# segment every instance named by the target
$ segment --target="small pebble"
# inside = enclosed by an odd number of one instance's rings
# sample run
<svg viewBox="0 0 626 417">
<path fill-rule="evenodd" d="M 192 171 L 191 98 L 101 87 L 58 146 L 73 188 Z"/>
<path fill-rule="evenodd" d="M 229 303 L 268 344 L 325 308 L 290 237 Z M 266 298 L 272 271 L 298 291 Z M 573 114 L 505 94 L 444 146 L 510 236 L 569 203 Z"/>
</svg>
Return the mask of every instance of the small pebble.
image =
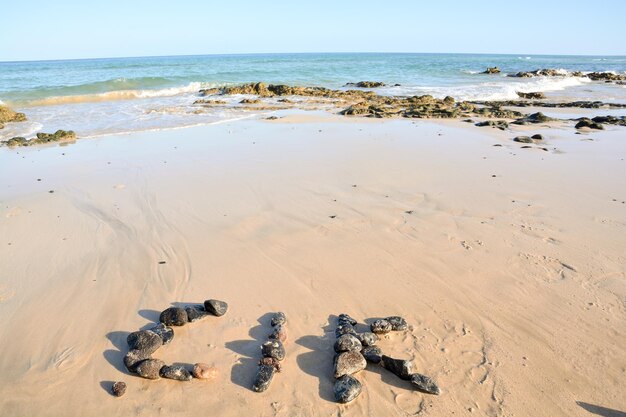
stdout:
<svg viewBox="0 0 626 417">
<path fill-rule="evenodd" d="M 196 379 L 211 380 L 216 379 L 219 373 L 216 368 L 204 363 L 196 363 L 193 368 L 192 374 Z"/>
<path fill-rule="evenodd" d="M 120 397 L 124 395 L 126 391 L 127 385 L 123 382 L 119 381 L 114 383 L 111 390 L 113 395 L 117 397 Z"/>
</svg>

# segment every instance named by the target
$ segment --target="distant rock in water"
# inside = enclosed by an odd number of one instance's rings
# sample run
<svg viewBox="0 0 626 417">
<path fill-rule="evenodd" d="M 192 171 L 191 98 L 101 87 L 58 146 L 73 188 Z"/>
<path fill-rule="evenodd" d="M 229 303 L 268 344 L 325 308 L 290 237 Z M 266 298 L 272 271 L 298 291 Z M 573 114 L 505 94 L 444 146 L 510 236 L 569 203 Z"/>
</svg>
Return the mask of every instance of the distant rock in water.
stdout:
<svg viewBox="0 0 626 417">
<path fill-rule="evenodd" d="M 497 74 L 501 73 L 501 72 L 500 68 L 496 66 L 497 67 L 490 67 L 486 70 L 481 74 Z"/>
<path fill-rule="evenodd" d="M 519 97 L 525 99 L 545 99 L 545 94 L 541 92 L 527 92 L 529 93 L 521 92 L 516 92 Z"/>
<path fill-rule="evenodd" d="M 345 375 L 340 378 L 336 380 L 333 390 L 334 394 L 335 400 L 340 403 L 347 403 L 352 401 L 357 398 L 360 394 L 362 390 L 362 385 L 357 379 L 349 375 Z"/>
<path fill-rule="evenodd" d="M 382 82 L 372 81 L 359 81 L 361 82 L 353 83 L 348 83 L 344 86 L 348 87 L 369 88 L 376 88 L 385 86 L 386 84 Z"/>
</svg>

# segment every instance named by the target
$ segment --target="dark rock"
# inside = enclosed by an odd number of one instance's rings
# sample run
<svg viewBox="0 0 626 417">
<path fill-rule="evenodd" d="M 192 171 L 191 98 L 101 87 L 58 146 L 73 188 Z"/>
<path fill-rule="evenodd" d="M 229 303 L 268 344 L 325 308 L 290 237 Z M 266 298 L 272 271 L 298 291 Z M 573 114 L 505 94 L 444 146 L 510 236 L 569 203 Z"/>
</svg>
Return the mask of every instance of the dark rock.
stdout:
<svg viewBox="0 0 626 417">
<path fill-rule="evenodd" d="M 548 122 L 556 120 L 549 117 L 540 112 L 537 112 L 516 120 L 511 123 L 519 125 L 533 124 L 542 123 Z"/>
<path fill-rule="evenodd" d="M 269 357 L 274 358 L 281 361 L 285 358 L 285 350 L 283 345 L 280 341 L 276 340 L 269 340 L 262 345 L 262 355 L 265 357 Z"/>
<path fill-rule="evenodd" d="M 530 137 L 526 136 L 518 136 L 513 139 L 513 141 L 521 143 L 533 143 L 533 141 Z"/>
<path fill-rule="evenodd" d="M 498 68 L 500 67 L 490 67 L 485 71 L 481 73 L 484 74 L 497 74 L 501 73 L 501 70 Z"/>
<path fill-rule="evenodd" d="M 280 361 L 275 358 L 269 357 L 260 358 L 259 365 L 269 365 L 274 367 L 276 371 L 277 372 L 281 372 L 282 368 Z"/>
<path fill-rule="evenodd" d="M 361 353 L 357 351 L 352 351 L 348 352 L 343 352 L 339 354 L 335 357 L 334 374 L 335 378 L 339 378 L 345 375 L 351 375 L 355 373 L 359 372 L 366 368 L 367 363 L 365 359 Z"/>
<path fill-rule="evenodd" d="M 580 118 L 578 122 L 575 126 L 576 129 L 579 129 L 586 128 L 598 130 L 604 130 L 604 126 L 601 124 L 597 123 L 590 119 L 586 118 Z"/>
<path fill-rule="evenodd" d="M 412 370 L 412 365 L 410 361 L 406 360 L 395 359 L 387 356 L 386 355 L 382 355 L 381 365 L 386 369 L 393 373 L 400 378 L 404 380 L 410 380 L 413 373 Z"/>
<path fill-rule="evenodd" d="M 287 333 L 286 326 L 284 325 L 278 325 L 274 327 L 273 328 L 272 332 L 269 336 L 269 339 L 279 340 L 281 342 L 285 342 L 287 338 Z"/>
<path fill-rule="evenodd" d="M 337 339 L 334 345 L 334 350 L 337 352 L 361 351 L 362 345 L 359 339 L 351 334 L 344 334 Z"/>
<path fill-rule="evenodd" d="M 151 353 L 145 351 L 139 350 L 131 350 L 124 356 L 124 364 L 128 371 L 132 373 L 136 373 L 136 369 L 138 364 L 143 361 L 150 358 Z"/>
<path fill-rule="evenodd" d="M 544 99 L 546 98 L 544 93 L 540 92 L 530 92 L 526 93 L 522 92 L 517 92 L 517 94 L 520 98 L 527 99 Z"/>
<path fill-rule="evenodd" d="M 271 319 L 270 324 L 272 326 L 284 325 L 286 322 L 286 315 L 282 312 L 278 312 L 273 315 Z"/>
<path fill-rule="evenodd" d="M 164 378 L 181 381 L 191 381 L 193 377 L 191 373 L 182 365 L 172 365 L 168 366 L 163 366 L 160 370 L 160 376 Z"/>
<path fill-rule="evenodd" d="M 197 305 L 193 305 L 195 306 L 189 306 L 185 307 L 185 310 L 187 314 L 188 320 L 190 322 L 195 322 L 205 318 L 211 315 L 205 310 L 203 306 Z"/>
<path fill-rule="evenodd" d="M 356 335 L 356 331 L 352 325 L 348 324 L 338 326 L 335 330 L 335 337 L 339 337 L 345 334 L 349 334 Z"/>
<path fill-rule="evenodd" d="M 436 384 L 430 377 L 415 373 L 417 374 L 412 374 L 410 380 L 413 385 L 420 391 L 436 395 L 440 395 L 440 389 Z"/>
<path fill-rule="evenodd" d="M 206 311 L 218 317 L 222 316 L 227 313 L 228 308 L 228 304 L 222 301 L 209 299 L 204 302 L 204 306 Z"/>
<path fill-rule="evenodd" d="M 36 138 L 28 140 L 23 137 L 16 137 L 9 139 L 5 144 L 10 147 L 23 146 L 30 146 L 34 145 L 50 143 L 55 142 L 70 142 L 76 140 L 76 135 L 74 131 L 57 130 L 54 134 L 42 133 L 37 133 Z"/>
<path fill-rule="evenodd" d="M 123 382 L 119 381 L 114 383 L 111 390 L 113 395 L 117 397 L 120 397 L 124 395 L 126 391 L 127 385 Z"/>
<path fill-rule="evenodd" d="M 261 100 L 259 99 L 243 99 L 238 103 L 243 104 L 257 104 L 261 103 Z"/>
<path fill-rule="evenodd" d="M 390 316 L 392 317 L 387 317 L 386 320 L 391 324 L 393 332 L 394 331 L 403 331 L 408 330 L 408 325 L 405 319 L 399 316 Z"/>
<path fill-rule="evenodd" d="M 364 357 L 365 357 L 366 361 L 377 364 L 381 362 L 382 358 L 382 351 L 379 347 L 375 346 L 367 346 L 369 347 L 364 347 L 362 351 L 361 352 Z"/>
<path fill-rule="evenodd" d="M 162 312 L 160 315 L 160 322 L 168 326 L 182 326 L 186 324 L 188 320 L 187 312 L 183 308 L 177 307 L 170 307 Z"/>
<path fill-rule="evenodd" d="M 269 365 L 264 364 L 259 366 L 258 370 L 253 383 L 252 387 L 253 391 L 258 392 L 262 392 L 266 391 L 269 387 L 271 383 L 273 377 L 276 372 L 275 366 Z"/>
<path fill-rule="evenodd" d="M 497 128 L 501 130 L 506 130 L 509 126 L 508 122 L 501 120 L 489 120 L 487 121 L 479 122 L 475 124 L 475 126 L 482 127 L 492 127 Z"/>
<path fill-rule="evenodd" d="M 160 370 L 165 366 L 164 362 L 158 359 L 147 359 L 142 361 L 137 365 L 136 369 L 136 373 L 140 376 L 147 379 L 160 379 Z"/>
<path fill-rule="evenodd" d="M 531 135 L 531 139 L 536 140 L 542 140 L 544 139 L 542 135 L 540 134 L 536 134 L 532 136 Z"/>
<path fill-rule="evenodd" d="M 130 350 L 139 350 L 144 351 L 148 355 L 154 353 L 157 349 L 163 345 L 163 341 L 159 335 L 149 330 L 143 330 L 131 333 L 127 337 L 127 343 Z"/>
<path fill-rule="evenodd" d="M 371 331 L 376 334 L 384 334 L 388 333 L 393 330 L 391 323 L 388 321 L 384 319 L 378 319 L 371 324 Z"/>
<path fill-rule="evenodd" d="M 362 384 L 355 378 L 349 375 L 345 375 L 338 379 L 337 379 L 334 385 L 334 396 L 336 401 L 340 403 L 347 403 L 352 401 L 357 398 L 360 394 L 362 390 Z"/>
<path fill-rule="evenodd" d="M 618 81 L 626 81 L 626 75 L 617 74 L 610 72 L 593 72 L 586 74 L 587 77 L 594 81 L 607 81 L 611 82 Z"/>
<path fill-rule="evenodd" d="M 163 323 L 159 323 L 159 324 L 149 329 L 151 331 L 155 333 L 161 337 L 163 345 L 169 344 L 172 340 L 174 337 L 174 332 L 172 328 L 167 326 Z"/>
<path fill-rule="evenodd" d="M 202 100 L 197 100 L 192 103 L 195 105 L 211 106 L 216 105 L 223 105 L 228 104 L 228 102 L 223 100 L 214 100 L 200 99 Z"/>
<path fill-rule="evenodd" d="M 626 117 L 624 116 L 619 117 L 611 116 L 598 116 L 591 119 L 594 122 L 600 124 L 608 124 L 615 125 L 626 126 Z"/>
<path fill-rule="evenodd" d="M 359 339 L 359 340 L 363 346 L 374 346 L 377 342 L 379 339 L 377 335 L 373 333 L 367 332 L 363 332 L 365 333 L 360 333 L 355 336 Z"/>
<path fill-rule="evenodd" d="M 348 83 L 344 86 L 349 86 L 361 88 L 376 88 L 380 87 L 385 86 L 385 83 L 381 82 L 373 81 L 359 81 L 361 82 L 353 83 Z"/>
<path fill-rule="evenodd" d="M 348 324 L 354 327 L 357 323 L 357 321 L 347 314 L 343 313 L 338 316 L 338 325 Z"/>
</svg>

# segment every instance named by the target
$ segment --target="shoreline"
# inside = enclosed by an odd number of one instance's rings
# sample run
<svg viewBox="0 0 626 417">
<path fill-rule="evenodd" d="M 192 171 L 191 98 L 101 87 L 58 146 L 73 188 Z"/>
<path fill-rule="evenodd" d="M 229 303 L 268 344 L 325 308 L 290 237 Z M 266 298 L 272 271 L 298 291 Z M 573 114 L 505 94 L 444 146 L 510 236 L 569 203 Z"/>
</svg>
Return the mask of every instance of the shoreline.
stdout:
<svg viewBox="0 0 626 417">
<path fill-rule="evenodd" d="M 65 146 L 1 149 L 0 270 L 0 337 L 7 342 L 0 363 L 0 410 L 9 415 L 191 415 L 204 408 L 227 417 L 256 411 L 259 415 L 405 415 L 421 411 L 434 415 L 515 415 L 586 416 L 580 402 L 624 411 L 626 404 L 620 394 L 626 355 L 626 272 L 624 259 L 626 219 L 626 146 L 620 126 L 579 135 L 565 122 L 511 127 L 510 131 L 479 129 L 457 120 L 348 118 L 323 112 L 285 111 L 278 120 L 247 120 L 175 130 L 100 137 Z M 412 329 L 385 339 L 386 354 L 413 360 L 419 371 L 434 377 L 443 391 L 439 397 L 425 396 L 373 366 L 356 375 L 363 383 L 363 394 L 349 406 L 332 403 L 332 370 L 334 315 L 346 312 L 360 321 L 395 314 L 405 317 Z M 121 361 L 127 333 L 151 324 L 169 304 L 200 302 L 208 298 L 224 299 L 231 306 L 227 316 L 176 329 L 176 341 L 158 352 L 164 361 L 206 362 L 218 368 L 219 378 L 211 382 L 148 381 L 126 374 Z M 284 310 L 289 318 L 290 341 L 282 372 L 263 395 L 250 392 L 265 313 Z M 543 134 L 545 143 L 526 149 L 511 140 L 519 134 Z M 109 396 L 106 382 L 124 380 L 129 390 L 121 400 Z M 75 326 L 64 326 L 80 316 Z"/>
</svg>

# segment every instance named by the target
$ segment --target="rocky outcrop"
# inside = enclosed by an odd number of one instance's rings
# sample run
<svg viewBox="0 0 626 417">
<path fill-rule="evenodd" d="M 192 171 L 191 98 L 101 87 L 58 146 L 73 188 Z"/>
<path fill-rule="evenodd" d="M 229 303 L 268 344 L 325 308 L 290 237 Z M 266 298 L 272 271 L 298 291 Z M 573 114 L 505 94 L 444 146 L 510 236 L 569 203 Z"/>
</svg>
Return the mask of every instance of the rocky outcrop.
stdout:
<svg viewBox="0 0 626 417">
<path fill-rule="evenodd" d="M 0 129 L 3 128 L 5 123 L 14 122 L 19 122 L 26 121 L 26 117 L 24 113 L 20 113 L 14 111 L 8 107 L 0 104 Z"/>
<path fill-rule="evenodd" d="M 626 108 L 626 104 L 616 103 L 607 103 L 599 101 L 585 101 L 563 102 L 553 102 L 533 101 L 511 100 L 506 100 L 504 101 L 475 101 L 471 104 L 490 107 L 532 107 L 555 108 L 572 108 L 595 109 L 603 108 L 612 109 L 621 109 Z"/>
<path fill-rule="evenodd" d="M 47 133 L 37 133 L 35 138 L 27 139 L 23 137 L 13 137 L 6 142 L 6 146 L 11 147 L 20 147 L 37 145 L 60 142 L 72 142 L 76 140 L 77 137 L 74 131 L 57 130 L 56 132 L 51 134 Z"/>
<path fill-rule="evenodd" d="M 540 112 L 537 112 L 524 117 L 518 119 L 512 122 L 512 124 L 521 125 L 534 124 L 550 122 L 557 120 L 547 116 Z"/>
</svg>

